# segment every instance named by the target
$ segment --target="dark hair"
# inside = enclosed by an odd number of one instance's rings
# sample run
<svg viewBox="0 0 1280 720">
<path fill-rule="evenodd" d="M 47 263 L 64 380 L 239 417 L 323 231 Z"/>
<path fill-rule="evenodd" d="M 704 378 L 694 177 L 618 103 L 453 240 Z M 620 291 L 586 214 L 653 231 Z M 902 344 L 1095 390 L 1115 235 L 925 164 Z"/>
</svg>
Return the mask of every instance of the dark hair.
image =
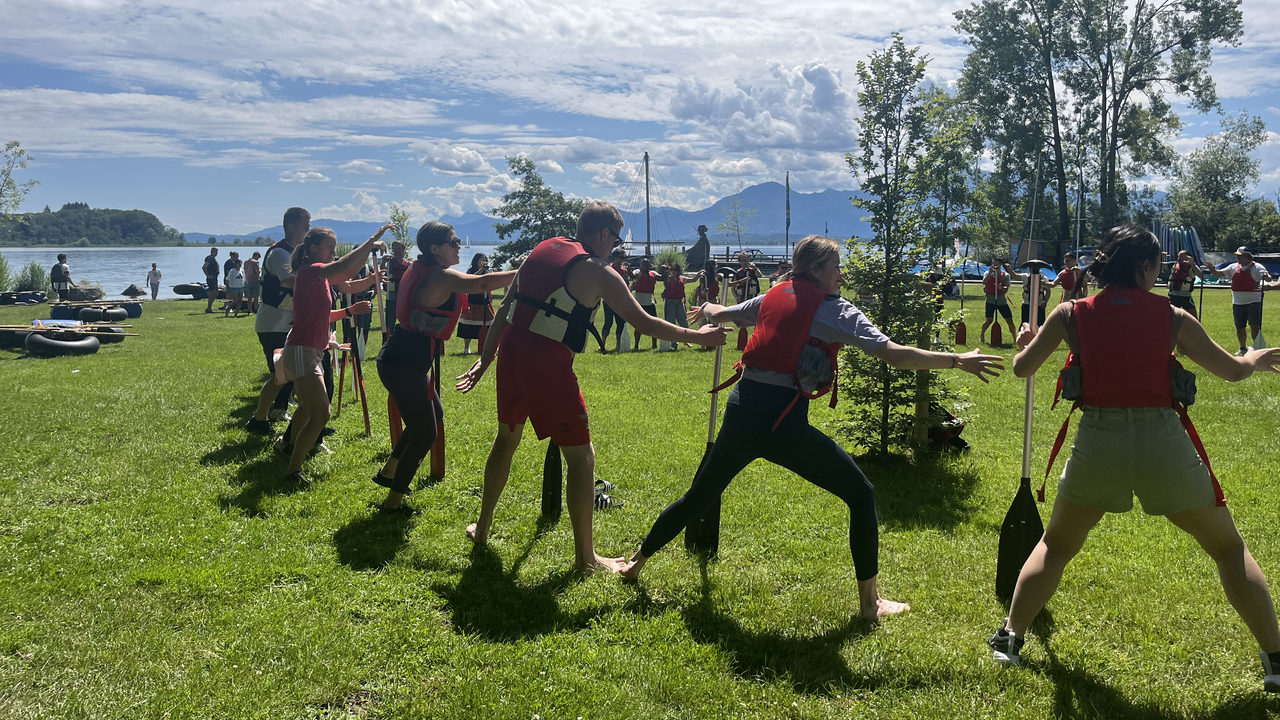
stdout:
<svg viewBox="0 0 1280 720">
<path fill-rule="evenodd" d="M 59 253 L 56 258 L 60 261 L 65 261 L 66 257 L 68 256 L 64 253 Z"/>
<path fill-rule="evenodd" d="M 290 207 L 285 212 L 283 218 L 283 227 L 287 228 L 304 220 L 310 220 L 311 217 L 309 211 L 300 207 Z"/>
<path fill-rule="evenodd" d="M 1087 269 L 1088 273 L 1097 277 L 1101 284 L 1108 285 L 1113 284 L 1128 288 L 1139 288 L 1139 274 L 1144 263 L 1159 261 L 1161 250 L 1158 239 L 1149 231 L 1137 225 L 1125 224 L 1111 229 L 1100 243 L 1094 260 Z"/>
<path fill-rule="evenodd" d="M 467 274 L 476 274 L 480 267 L 481 262 L 487 262 L 488 260 L 487 256 L 483 253 L 476 253 L 473 257 Z"/>
<path fill-rule="evenodd" d="M 336 234 L 332 229 L 325 227 L 313 227 L 308 232 L 301 243 L 293 250 L 290 261 L 292 269 L 296 273 L 301 268 L 311 264 L 312 249 L 328 238 L 332 238 L 336 241 Z"/>
<path fill-rule="evenodd" d="M 717 268 L 717 264 L 714 258 L 708 258 L 704 264 L 704 270 L 710 274 L 715 275 Z"/>
<path fill-rule="evenodd" d="M 1076 252 L 1072 252 L 1068 251 L 1070 252 L 1065 253 L 1064 258 L 1077 258 Z"/>
<path fill-rule="evenodd" d="M 642 257 L 641 262 L 640 270 L 645 272 L 647 267 L 650 272 L 652 269 L 652 263 L 651 259 L 647 257 Z"/>
<path fill-rule="evenodd" d="M 582 212 L 578 220 L 576 235 L 580 240 L 588 235 L 606 229 L 610 229 L 616 232 L 620 231 L 624 224 L 624 220 L 617 209 L 612 205 L 606 202 L 597 200 L 588 203 Z"/>
<path fill-rule="evenodd" d="M 438 221 L 431 221 L 424 224 L 419 230 L 416 237 L 416 244 L 421 255 L 420 259 L 429 262 L 434 262 L 434 258 L 429 248 L 448 242 L 455 233 L 454 229 L 451 225 Z"/>
</svg>

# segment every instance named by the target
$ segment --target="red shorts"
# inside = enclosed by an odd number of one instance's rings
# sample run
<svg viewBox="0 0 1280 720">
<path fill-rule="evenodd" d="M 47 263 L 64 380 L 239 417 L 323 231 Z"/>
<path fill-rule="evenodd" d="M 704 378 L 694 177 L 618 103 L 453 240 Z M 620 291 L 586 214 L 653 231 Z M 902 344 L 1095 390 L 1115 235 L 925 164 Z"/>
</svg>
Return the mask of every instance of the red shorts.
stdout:
<svg viewBox="0 0 1280 720">
<path fill-rule="evenodd" d="M 563 344 L 518 327 L 511 327 L 502 339 L 497 358 L 496 390 L 499 422 L 513 429 L 531 419 L 538 439 L 549 438 L 562 448 L 583 445 L 590 443 L 587 409 L 572 367 L 573 353 Z"/>
</svg>

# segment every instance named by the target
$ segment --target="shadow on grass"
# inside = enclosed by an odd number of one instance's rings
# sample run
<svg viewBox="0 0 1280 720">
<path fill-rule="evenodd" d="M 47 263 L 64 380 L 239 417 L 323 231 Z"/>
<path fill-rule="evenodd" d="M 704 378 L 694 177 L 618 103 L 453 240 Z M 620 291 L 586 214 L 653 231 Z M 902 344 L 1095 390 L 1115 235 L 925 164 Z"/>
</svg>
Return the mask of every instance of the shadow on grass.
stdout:
<svg viewBox="0 0 1280 720">
<path fill-rule="evenodd" d="M 381 512 L 374 503 L 371 514 L 353 520 L 335 532 L 333 540 L 339 562 L 357 571 L 378 570 L 389 564 L 407 543 L 409 532 L 413 524 L 411 517 L 405 514 Z"/>
<path fill-rule="evenodd" d="M 456 584 L 436 583 L 430 589 L 443 599 L 449 613 L 451 628 L 458 633 L 477 636 L 486 641 L 509 643 L 559 632 L 575 632 L 586 628 L 609 609 L 600 607 L 566 613 L 560 607 L 556 597 L 583 577 L 571 567 L 552 574 L 533 584 L 520 582 L 519 570 L 537 543 L 556 524 L 555 519 L 539 518 L 537 531 L 508 569 L 504 570 L 501 559 L 487 546 L 473 546 L 469 564 Z"/>
<path fill-rule="evenodd" d="M 951 529 L 967 521 L 978 510 L 972 498 L 980 479 L 977 471 L 963 461 L 957 462 L 953 453 L 922 454 L 913 459 L 895 455 L 885 456 L 867 455 L 855 459 L 876 489 L 876 501 L 878 518 L 883 529 L 905 529 L 923 527 Z"/>
<path fill-rule="evenodd" d="M 1129 698 L 1096 677 L 1084 671 L 1067 667 L 1050 650 L 1048 666 L 1036 669 L 1055 684 L 1053 717 L 1089 720 L 1109 720 L 1113 718 L 1124 718 L 1140 720 L 1168 720 L 1187 718 L 1210 720 L 1232 720 L 1242 718 L 1271 718 L 1280 708 L 1280 702 L 1260 694 L 1249 697 L 1239 697 L 1210 710 L 1187 714 Z"/>
<path fill-rule="evenodd" d="M 228 484 L 240 487 L 240 492 L 234 496 L 224 496 L 219 498 L 219 504 L 224 511 L 238 509 L 249 517 L 259 518 L 266 515 L 261 506 L 263 498 L 275 495 L 287 495 L 304 490 L 311 484 L 307 481 L 297 484 L 286 483 L 283 479 L 288 466 L 288 459 L 272 452 L 251 459 L 239 467 Z"/>
</svg>

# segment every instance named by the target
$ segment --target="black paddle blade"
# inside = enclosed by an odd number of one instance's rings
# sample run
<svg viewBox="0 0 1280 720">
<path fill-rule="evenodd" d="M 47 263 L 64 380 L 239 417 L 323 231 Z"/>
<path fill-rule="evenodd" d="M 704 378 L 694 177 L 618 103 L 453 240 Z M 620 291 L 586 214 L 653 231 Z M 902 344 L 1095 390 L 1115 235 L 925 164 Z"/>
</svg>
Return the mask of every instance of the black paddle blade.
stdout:
<svg viewBox="0 0 1280 720">
<path fill-rule="evenodd" d="M 550 518 L 558 518 L 562 510 L 562 468 L 560 451 L 556 443 L 550 442 L 544 461 L 541 508 L 542 516 Z"/>
<path fill-rule="evenodd" d="M 996 593 L 998 598 L 1004 601 L 1011 600 L 1022 567 L 1044 534 L 1043 524 L 1032 492 L 1029 479 L 1024 477 L 1002 524 L 999 540 L 996 579 Z"/>
<path fill-rule="evenodd" d="M 685 530 L 685 545 L 686 551 L 694 554 L 703 553 L 713 556 L 718 552 L 721 501 L 718 497 L 712 506 L 702 516 L 690 521 Z M 708 443 L 695 477 L 695 481 L 701 474 L 709 457 L 714 443 Z"/>
</svg>

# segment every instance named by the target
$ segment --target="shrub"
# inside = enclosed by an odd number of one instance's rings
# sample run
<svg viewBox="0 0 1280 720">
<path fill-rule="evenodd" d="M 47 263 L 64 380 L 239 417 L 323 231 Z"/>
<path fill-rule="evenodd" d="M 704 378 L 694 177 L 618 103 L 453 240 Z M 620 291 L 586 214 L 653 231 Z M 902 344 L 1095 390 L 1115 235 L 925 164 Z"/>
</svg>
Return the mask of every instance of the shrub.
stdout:
<svg viewBox="0 0 1280 720">
<path fill-rule="evenodd" d="M 33 261 L 23 268 L 16 278 L 14 284 L 14 289 L 18 291 L 48 291 L 51 285 L 48 273 L 39 263 Z"/>
<path fill-rule="evenodd" d="M 9 291 L 12 283 L 11 270 L 8 260 L 0 253 L 0 291 Z"/>
<path fill-rule="evenodd" d="M 674 262 L 679 264 L 683 270 L 688 271 L 686 253 L 678 251 L 674 246 L 667 246 L 659 251 L 655 256 L 653 263 L 656 266 L 661 266 L 668 263 Z"/>
</svg>

